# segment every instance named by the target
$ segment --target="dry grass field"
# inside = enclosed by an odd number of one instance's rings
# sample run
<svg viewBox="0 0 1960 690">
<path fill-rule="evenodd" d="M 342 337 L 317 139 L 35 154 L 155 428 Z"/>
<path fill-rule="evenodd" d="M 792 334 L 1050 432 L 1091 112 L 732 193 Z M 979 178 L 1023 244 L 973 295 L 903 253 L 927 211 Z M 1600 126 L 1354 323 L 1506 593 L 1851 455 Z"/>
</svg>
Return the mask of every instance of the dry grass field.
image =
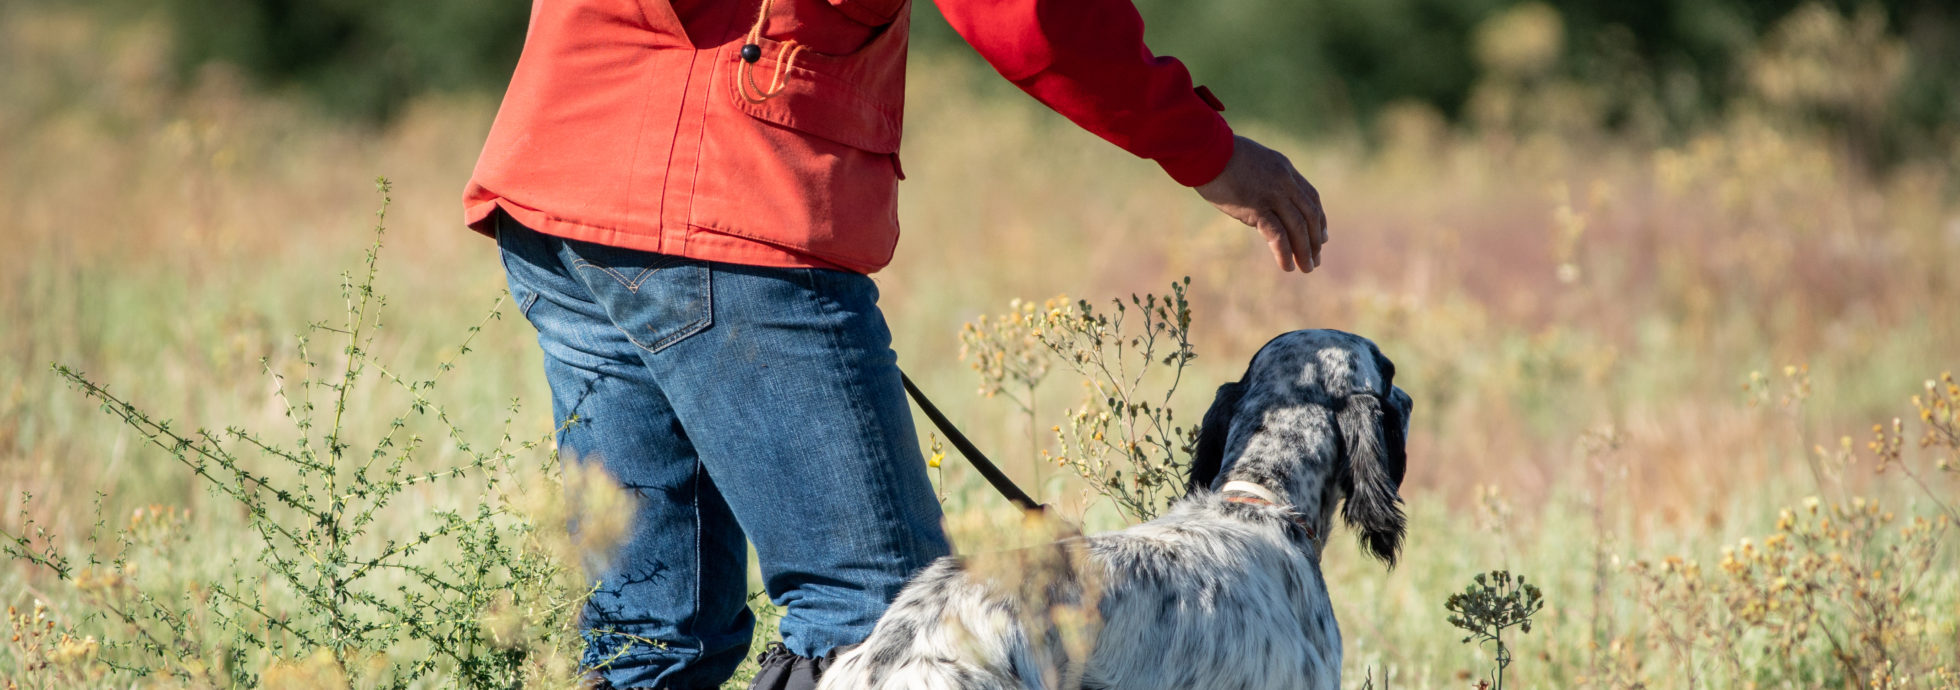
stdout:
<svg viewBox="0 0 1960 690">
<path fill-rule="evenodd" d="M 1462 643 L 1443 606 L 1479 572 L 1509 569 L 1542 586 L 1547 603 L 1528 635 L 1512 634 L 1506 682 L 1517 687 L 1960 687 L 1960 512 L 1959 390 L 1942 373 L 1960 368 L 1960 152 L 1931 149 L 1881 171 L 1862 162 L 1858 147 L 1783 106 L 1767 77 L 1763 100 L 1683 138 L 1599 128 L 1586 85 L 1488 83 L 1476 102 L 1480 126 L 1452 126 L 1420 105 L 1389 112 L 1369 136 L 1310 141 L 1240 123 L 1293 157 L 1326 199 L 1333 233 L 1324 268 L 1308 277 L 1277 272 L 1257 239 L 1163 176 L 989 80 L 975 60 L 915 59 L 905 154 L 904 237 L 893 267 L 877 276 L 902 363 L 1015 476 L 1094 530 L 1120 526 L 1123 517 L 1038 453 L 1082 389 L 1060 371 L 1034 394 L 1035 420 L 1001 397 L 969 395 L 980 383 L 960 353 L 962 324 L 1058 293 L 1099 303 L 1189 278 L 1195 360 L 1174 400 L 1189 422 L 1271 335 L 1304 327 L 1342 328 L 1374 338 L 1417 403 L 1405 496 L 1412 516 L 1403 564 L 1386 572 L 1337 534 L 1324 565 L 1343 628 L 1350 687 L 1466 688 L 1489 676 L 1493 647 Z M 213 598 L 200 582 L 269 583 L 248 509 L 150 444 L 49 367 L 60 363 L 181 429 L 239 427 L 278 441 L 297 438 L 270 374 L 304 376 L 293 336 L 314 322 L 342 323 L 341 272 L 360 274 L 374 224 L 376 175 L 393 181 L 376 289 L 389 298 L 367 355 L 422 377 L 457 355 L 504 289 L 493 243 L 460 228 L 458 196 L 496 106 L 482 97 L 428 98 L 379 131 L 322 119 L 289 99 L 249 93 L 234 75 L 211 68 L 182 96 L 157 87 L 168 39 L 152 25 L 104 26 L 75 13 L 0 7 L 0 213 L 9 247 L 0 257 L 0 520 L 17 552 L 126 558 L 67 579 L 19 557 L 0 566 L 0 598 L 12 611 L 0 662 L 7 688 L 220 686 L 238 668 L 268 684 L 390 687 L 387 657 L 337 664 L 294 643 L 239 647 L 240 619 L 199 615 Z M 409 427 L 430 439 L 404 461 L 409 475 L 471 463 L 473 440 L 548 436 L 548 400 L 529 326 L 508 312 L 489 322 L 432 394 L 463 438 L 420 416 Z M 373 514 L 366 540 L 404 539 L 487 501 L 508 501 L 484 472 L 454 481 L 407 483 Z M 541 688 L 564 668 L 566 609 L 538 609 L 513 628 L 489 599 L 451 622 L 541 638 L 517 665 Z M 939 475 L 963 550 L 1013 512 L 953 455 Z M 413 395 L 372 374 L 344 393 L 348 433 L 379 437 Z M 117 616 L 147 601 L 185 615 L 140 631 Z M 317 331 L 313 354 L 339 371 L 342 345 Z M 511 445 L 512 466 L 537 466 L 545 451 Z M 307 607 L 304 598 L 273 592 L 261 605 Z M 1849 64 L 1830 83 L 1867 79 Z M 414 589 L 390 579 L 376 597 Z"/>
</svg>

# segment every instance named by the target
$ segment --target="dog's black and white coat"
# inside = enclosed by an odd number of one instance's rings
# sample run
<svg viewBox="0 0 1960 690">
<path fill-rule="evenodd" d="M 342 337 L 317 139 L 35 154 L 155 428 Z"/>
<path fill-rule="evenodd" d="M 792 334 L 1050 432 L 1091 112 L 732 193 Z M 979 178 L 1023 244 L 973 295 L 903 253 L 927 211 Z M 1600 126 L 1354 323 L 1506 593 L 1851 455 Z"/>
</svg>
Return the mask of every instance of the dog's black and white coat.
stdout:
<svg viewBox="0 0 1960 690">
<path fill-rule="evenodd" d="M 1310 329 L 1281 335 L 1259 350 L 1241 381 L 1222 386 L 1203 421 L 1192 468 L 1191 493 L 1158 519 L 1120 531 L 1063 541 L 1055 548 L 1080 554 L 1031 599 L 1024 584 L 996 569 L 987 574 L 962 557 L 947 557 L 930 566 L 905 588 L 865 643 L 841 656 L 821 679 L 821 690 L 1187 689 L 1260 690 L 1340 688 L 1341 652 L 1339 633 L 1319 564 L 1336 507 L 1372 554 L 1392 566 L 1400 548 L 1405 522 L 1398 493 L 1406 461 L 1404 444 L 1412 401 L 1393 383 L 1394 365 L 1366 338 L 1339 331 Z M 1034 609 L 1089 601 L 1097 616 L 1086 635 L 1065 631 Z"/>
</svg>

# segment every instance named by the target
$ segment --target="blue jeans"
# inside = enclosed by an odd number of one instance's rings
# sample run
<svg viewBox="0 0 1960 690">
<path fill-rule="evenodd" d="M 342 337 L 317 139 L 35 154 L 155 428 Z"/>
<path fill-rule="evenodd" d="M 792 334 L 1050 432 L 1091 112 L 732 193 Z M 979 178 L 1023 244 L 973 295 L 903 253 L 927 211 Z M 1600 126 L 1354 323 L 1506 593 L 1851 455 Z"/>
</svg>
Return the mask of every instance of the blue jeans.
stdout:
<svg viewBox="0 0 1960 690">
<path fill-rule="evenodd" d="M 754 543 L 766 592 L 785 611 L 779 629 L 788 651 L 811 658 L 864 639 L 909 575 L 949 551 L 873 283 L 867 276 L 830 270 L 765 268 L 700 261 L 544 236 L 499 213 L 497 234 L 512 296 L 539 334 L 556 420 L 576 419 L 556 439 L 568 462 L 598 462 L 638 499 L 626 539 L 584 611 L 588 664 L 618 687 L 713 688 L 730 676 L 748 649 L 755 620 L 747 605 L 745 538 Z"/>
</svg>

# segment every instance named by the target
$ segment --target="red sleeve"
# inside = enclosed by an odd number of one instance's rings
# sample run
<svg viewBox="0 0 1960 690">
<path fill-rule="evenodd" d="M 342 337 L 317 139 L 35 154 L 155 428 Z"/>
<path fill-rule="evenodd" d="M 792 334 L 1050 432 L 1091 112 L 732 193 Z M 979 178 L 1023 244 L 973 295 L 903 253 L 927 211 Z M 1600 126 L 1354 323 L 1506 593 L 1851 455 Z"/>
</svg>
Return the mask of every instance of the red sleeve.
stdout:
<svg viewBox="0 0 1960 690">
<path fill-rule="evenodd" d="M 1138 156 L 1156 161 L 1178 182 L 1191 187 L 1211 181 L 1223 170 L 1233 151 L 1232 130 L 1209 102 L 1194 91 L 1189 71 L 1175 58 L 1154 56 L 1143 41 L 1144 21 L 1130 0 L 936 0 L 951 26 L 1008 80 L 1085 129 Z"/>
</svg>

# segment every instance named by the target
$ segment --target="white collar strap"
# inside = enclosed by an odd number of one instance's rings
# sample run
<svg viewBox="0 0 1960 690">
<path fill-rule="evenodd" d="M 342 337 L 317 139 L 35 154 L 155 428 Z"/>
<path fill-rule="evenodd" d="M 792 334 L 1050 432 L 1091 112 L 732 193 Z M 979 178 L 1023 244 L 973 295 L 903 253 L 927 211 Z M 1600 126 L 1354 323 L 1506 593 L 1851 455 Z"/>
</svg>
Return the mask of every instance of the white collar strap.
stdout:
<svg viewBox="0 0 1960 690">
<path fill-rule="evenodd" d="M 1282 501 L 1276 493 L 1264 486 L 1256 483 L 1240 480 L 1233 480 L 1225 483 L 1220 489 L 1220 493 L 1230 492 L 1234 491 L 1254 495 L 1276 506 L 1288 506 L 1286 502 Z"/>
</svg>

